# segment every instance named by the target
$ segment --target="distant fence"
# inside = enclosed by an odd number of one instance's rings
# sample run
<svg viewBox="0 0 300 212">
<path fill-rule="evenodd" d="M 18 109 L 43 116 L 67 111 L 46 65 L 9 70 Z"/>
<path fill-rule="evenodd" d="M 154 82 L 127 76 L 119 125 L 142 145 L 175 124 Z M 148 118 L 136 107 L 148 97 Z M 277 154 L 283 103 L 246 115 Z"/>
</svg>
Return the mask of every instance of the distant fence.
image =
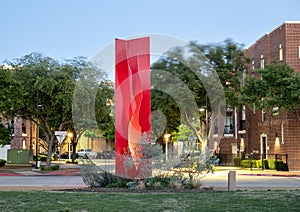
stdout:
<svg viewBox="0 0 300 212">
<path fill-rule="evenodd" d="M 279 162 L 284 164 L 284 168 L 280 167 L 280 170 L 285 169 L 283 170 L 288 170 L 288 154 L 260 154 L 255 153 L 251 154 L 240 154 L 242 155 L 234 154 L 216 154 L 219 159 L 219 164 L 217 165 L 224 166 L 242 166 L 241 162 L 242 160 L 246 160 L 250 161 L 249 165 L 251 166 L 247 168 L 256 168 L 267 169 L 269 168 L 268 161 L 272 161 L 274 164 L 276 170 L 278 170 L 278 166 Z M 259 161 L 261 160 L 259 167 L 254 164 L 251 160 L 255 161 Z"/>
</svg>

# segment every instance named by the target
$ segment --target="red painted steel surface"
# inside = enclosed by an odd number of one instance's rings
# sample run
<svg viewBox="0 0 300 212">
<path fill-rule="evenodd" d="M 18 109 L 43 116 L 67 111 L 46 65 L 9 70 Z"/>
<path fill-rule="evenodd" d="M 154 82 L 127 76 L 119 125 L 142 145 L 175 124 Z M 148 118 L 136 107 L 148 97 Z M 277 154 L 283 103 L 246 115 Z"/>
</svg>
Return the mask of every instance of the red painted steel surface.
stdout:
<svg viewBox="0 0 300 212">
<path fill-rule="evenodd" d="M 143 155 L 143 148 L 148 145 L 151 145 L 151 119 L 150 84 L 150 41 L 149 37 L 130 40 L 124 40 L 116 39 L 115 43 L 116 45 L 115 50 L 116 62 L 115 66 L 116 70 L 115 77 L 115 84 L 116 114 L 116 118 L 115 122 L 116 126 L 116 174 L 120 176 L 135 178 L 140 178 L 149 177 L 151 174 L 151 163 L 150 159 L 145 159 L 145 155 Z M 141 135 L 147 135 L 148 140 L 142 144 Z"/>
</svg>

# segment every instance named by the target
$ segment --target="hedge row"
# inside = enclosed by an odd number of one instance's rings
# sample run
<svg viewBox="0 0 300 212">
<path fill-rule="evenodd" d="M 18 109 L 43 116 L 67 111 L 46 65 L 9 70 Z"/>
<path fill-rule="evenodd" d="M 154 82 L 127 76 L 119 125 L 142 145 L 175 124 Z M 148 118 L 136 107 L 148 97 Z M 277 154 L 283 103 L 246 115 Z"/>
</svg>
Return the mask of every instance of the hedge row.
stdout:
<svg viewBox="0 0 300 212">
<path fill-rule="evenodd" d="M 240 158 L 234 158 L 234 162 L 235 166 L 240 166 L 243 168 L 262 168 L 262 160 L 249 159 L 245 159 L 243 160 Z M 286 164 L 281 160 L 269 159 L 264 159 L 263 161 L 264 167 L 264 169 L 267 169 L 276 170 L 277 167 L 277 170 L 287 170 Z"/>
<path fill-rule="evenodd" d="M 6 164 L 6 160 L 2 159 L 0 159 L 0 167 L 4 166 Z"/>
<path fill-rule="evenodd" d="M 47 155 L 39 154 L 38 157 L 38 161 L 45 162 L 47 161 Z M 36 160 L 36 156 L 34 156 L 33 158 L 34 162 Z M 51 161 L 54 161 L 54 157 L 51 157 Z"/>
</svg>

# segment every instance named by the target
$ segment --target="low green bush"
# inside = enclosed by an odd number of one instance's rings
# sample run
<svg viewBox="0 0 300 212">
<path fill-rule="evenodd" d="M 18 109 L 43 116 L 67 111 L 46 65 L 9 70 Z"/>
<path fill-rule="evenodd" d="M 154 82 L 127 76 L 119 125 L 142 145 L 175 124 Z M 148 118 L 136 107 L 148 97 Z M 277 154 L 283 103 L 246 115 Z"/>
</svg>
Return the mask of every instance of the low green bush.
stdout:
<svg viewBox="0 0 300 212">
<path fill-rule="evenodd" d="M 47 161 L 47 155 L 41 154 L 39 154 L 38 157 L 38 161 L 45 162 Z M 35 161 L 36 160 L 36 156 L 33 156 L 33 160 Z M 51 160 L 52 161 L 54 161 L 54 157 L 52 155 Z"/>
<path fill-rule="evenodd" d="M 269 169 L 269 166 L 268 159 L 263 159 L 264 169 Z"/>
<path fill-rule="evenodd" d="M 39 155 L 39 160 L 42 162 L 46 162 L 47 160 L 47 156 L 43 155 Z"/>
<path fill-rule="evenodd" d="M 41 166 L 41 170 L 44 171 L 52 171 L 59 170 L 59 165 L 55 164 L 57 165 L 54 165 L 49 167 Z"/>
<path fill-rule="evenodd" d="M 6 160 L 2 159 L 0 159 L 0 167 L 4 166 L 6 164 Z"/>
<path fill-rule="evenodd" d="M 268 160 L 268 165 L 269 169 L 274 170 L 276 170 L 276 166 L 275 159 L 268 159 L 267 162 Z"/>
<path fill-rule="evenodd" d="M 116 182 L 111 183 L 106 186 L 109 188 L 127 188 L 128 186 L 128 179 L 122 178 L 118 178 Z"/>
<path fill-rule="evenodd" d="M 286 164 L 281 160 L 277 160 L 275 163 L 278 171 L 287 171 Z"/>
<path fill-rule="evenodd" d="M 235 166 L 239 166 L 240 168 L 241 164 L 242 158 L 237 157 L 237 158 L 232 159 L 234 160 L 234 164 Z"/>
<path fill-rule="evenodd" d="M 260 159 L 258 160 L 256 160 L 256 168 L 262 168 L 262 160 Z M 268 159 L 267 161 L 267 159 L 263 159 L 264 169 L 269 169 Z"/>
<path fill-rule="evenodd" d="M 262 168 L 262 160 L 256 160 L 256 167 L 258 168 Z"/>
<path fill-rule="evenodd" d="M 241 167 L 244 168 L 250 168 L 253 167 L 251 168 L 256 168 L 256 160 L 254 159 L 249 160 L 251 159 L 244 159 L 246 160 L 242 160 L 241 163 Z M 250 165 L 250 161 L 252 165 L 251 167 Z"/>
<path fill-rule="evenodd" d="M 274 159 L 263 159 L 264 165 L 264 169 L 268 169 L 282 171 L 286 170 L 286 166 L 283 162 L 282 160 L 277 160 L 277 161 Z M 256 167 L 258 168 L 262 168 L 262 160 L 260 159 L 261 160 L 256 160 Z"/>
<path fill-rule="evenodd" d="M 69 164 L 78 164 L 78 160 L 75 160 L 73 163 L 72 160 L 66 160 L 66 163 Z"/>
</svg>

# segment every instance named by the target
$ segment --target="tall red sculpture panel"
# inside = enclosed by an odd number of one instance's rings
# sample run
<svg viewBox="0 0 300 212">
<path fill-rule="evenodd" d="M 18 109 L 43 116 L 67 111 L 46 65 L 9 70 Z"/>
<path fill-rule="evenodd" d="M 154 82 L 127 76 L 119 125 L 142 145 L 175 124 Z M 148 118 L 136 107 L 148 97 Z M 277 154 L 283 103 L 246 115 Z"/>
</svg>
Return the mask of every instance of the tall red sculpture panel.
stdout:
<svg viewBox="0 0 300 212">
<path fill-rule="evenodd" d="M 116 112 L 115 120 L 116 132 L 116 175 L 125 177 L 136 178 L 143 178 L 151 176 L 151 159 L 147 158 L 143 151 L 147 146 L 151 145 L 151 124 L 150 79 L 150 41 L 148 37 L 130 40 L 125 40 L 115 39 L 115 90 Z"/>
</svg>

